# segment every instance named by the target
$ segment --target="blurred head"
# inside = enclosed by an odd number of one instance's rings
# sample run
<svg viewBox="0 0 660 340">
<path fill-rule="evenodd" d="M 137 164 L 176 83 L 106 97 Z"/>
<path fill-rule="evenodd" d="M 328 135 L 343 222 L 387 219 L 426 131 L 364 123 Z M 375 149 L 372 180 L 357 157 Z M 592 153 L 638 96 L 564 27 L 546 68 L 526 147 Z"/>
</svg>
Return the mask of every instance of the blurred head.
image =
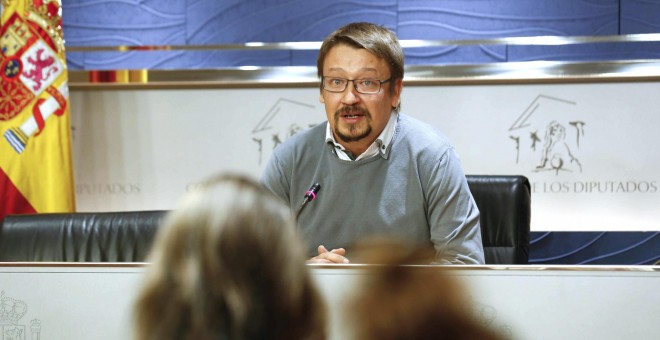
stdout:
<svg viewBox="0 0 660 340">
<path fill-rule="evenodd" d="M 413 248 L 396 241 L 380 241 L 363 244 L 359 253 L 354 255 L 356 262 L 368 264 L 378 264 L 363 279 L 349 302 L 347 309 L 351 313 L 348 319 L 354 321 L 350 324 L 355 339 L 373 340 L 416 339 L 453 340 L 472 339 L 476 340 L 499 339 L 498 335 L 481 323 L 475 316 L 466 290 L 456 278 L 448 275 L 441 267 L 415 266 L 404 266 L 410 264 L 426 264 L 433 258 L 433 252 L 427 249 Z"/>
<path fill-rule="evenodd" d="M 353 23 L 338 29 L 325 39 L 320 50 L 317 62 L 317 71 L 321 81 L 321 93 L 320 100 L 325 106 L 326 114 L 332 130 L 339 142 L 368 144 L 374 141 L 387 124 L 392 110 L 398 110 L 400 103 L 404 65 L 403 51 L 395 34 L 385 27 L 369 23 Z M 339 84 L 339 87 L 331 87 L 331 84 Z M 375 90 L 371 87 L 376 84 Z"/>
<path fill-rule="evenodd" d="M 149 257 L 151 265 L 148 269 L 147 278 L 136 305 L 136 339 L 219 339 L 225 336 L 229 339 L 246 339 L 267 338 L 280 339 L 323 338 L 324 331 L 320 300 L 313 286 L 304 263 L 306 257 L 295 230 L 295 225 L 289 209 L 269 192 L 254 181 L 240 176 L 219 176 L 205 182 L 184 196 L 175 210 L 169 214 L 157 237 Z"/>
</svg>

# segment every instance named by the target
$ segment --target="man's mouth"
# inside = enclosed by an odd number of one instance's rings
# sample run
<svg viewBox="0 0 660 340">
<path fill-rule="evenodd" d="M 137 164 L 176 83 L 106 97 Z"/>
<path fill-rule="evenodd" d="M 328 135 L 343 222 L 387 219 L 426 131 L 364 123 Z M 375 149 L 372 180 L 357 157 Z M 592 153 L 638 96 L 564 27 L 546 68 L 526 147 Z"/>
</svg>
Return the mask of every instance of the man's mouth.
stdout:
<svg viewBox="0 0 660 340">
<path fill-rule="evenodd" d="M 340 117 L 348 119 L 354 119 L 365 116 L 368 114 L 363 110 L 357 109 L 345 109 L 340 111 Z"/>
</svg>

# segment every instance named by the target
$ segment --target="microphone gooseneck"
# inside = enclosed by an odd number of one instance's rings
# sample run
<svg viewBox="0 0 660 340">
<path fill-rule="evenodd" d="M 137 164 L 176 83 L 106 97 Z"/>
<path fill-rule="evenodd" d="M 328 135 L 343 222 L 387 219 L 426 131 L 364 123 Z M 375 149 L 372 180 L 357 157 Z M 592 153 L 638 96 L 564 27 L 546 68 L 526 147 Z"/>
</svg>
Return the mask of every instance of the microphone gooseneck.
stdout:
<svg viewBox="0 0 660 340">
<path fill-rule="evenodd" d="M 320 190 L 321 186 L 319 183 L 314 183 L 305 193 L 303 200 L 299 209 L 296 215 L 297 220 L 304 208 L 309 202 L 314 200 Z"/>
</svg>

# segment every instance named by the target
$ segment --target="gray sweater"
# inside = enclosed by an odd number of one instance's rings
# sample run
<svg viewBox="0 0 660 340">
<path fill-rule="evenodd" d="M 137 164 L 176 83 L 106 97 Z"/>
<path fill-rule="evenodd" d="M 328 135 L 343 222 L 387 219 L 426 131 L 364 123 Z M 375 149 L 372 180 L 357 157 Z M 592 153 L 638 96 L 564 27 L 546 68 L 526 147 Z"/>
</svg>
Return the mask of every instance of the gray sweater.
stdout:
<svg viewBox="0 0 660 340">
<path fill-rule="evenodd" d="M 298 211 L 305 193 L 313 183 L 320 182 L 321 188 L 316 199 L 307 204 L 299 217 L 298 224 L 311 256 L 317 255 L 316 248 L 322 244 L 328 249 L 344 247 L 350 259 L 352 243 L 375 235 L 395 237 L 400 240 L 407 240 L 416 244 L 434 246 L 438 263 L 481 264 L 484 260 L 479 221 L 479 212 L 470 192 L 459 160 L 453 148 L 442 134 L 431 126 L 406 115 L 399 114 L 395 134 L 386 153 L 357 161 L 343 161 L 336 156 L 332 144 L 325 141 L 326 122 L 295 135 L 276 148 L 260 180 L 264 185 L 288 203 L 294 213 Z"/>
</svg>

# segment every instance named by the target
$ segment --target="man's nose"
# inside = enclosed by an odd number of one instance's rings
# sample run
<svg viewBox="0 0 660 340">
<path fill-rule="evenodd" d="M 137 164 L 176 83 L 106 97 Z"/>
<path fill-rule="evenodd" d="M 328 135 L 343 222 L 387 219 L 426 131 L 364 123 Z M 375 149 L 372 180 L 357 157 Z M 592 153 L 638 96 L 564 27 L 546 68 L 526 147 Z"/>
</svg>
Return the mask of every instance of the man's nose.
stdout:
<svg viewBox="0 0 660 340">
<path fill-rule="evenodd" d="M 349 104 L 353 104 L 359 101 L 359 94 L 356 89 L 353 81 L 349 79 L 349 84 L 347 84 L 347 86 L 343 94 L 342 99 L 343 102 Z"/>
</svg>

